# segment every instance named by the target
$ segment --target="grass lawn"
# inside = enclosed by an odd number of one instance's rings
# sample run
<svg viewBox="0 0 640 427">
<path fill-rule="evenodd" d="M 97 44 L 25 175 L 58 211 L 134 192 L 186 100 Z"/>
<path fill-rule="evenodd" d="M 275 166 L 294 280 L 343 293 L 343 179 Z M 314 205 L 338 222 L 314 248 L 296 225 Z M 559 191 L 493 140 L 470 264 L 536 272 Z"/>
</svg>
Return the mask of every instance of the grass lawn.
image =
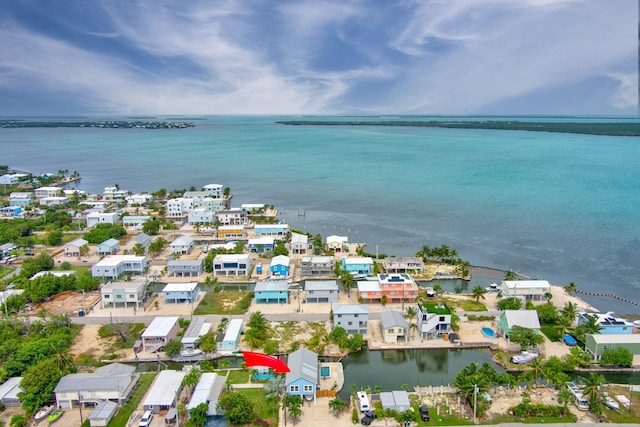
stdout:
<svg viewBox="0 0 640 427">
<path fill-rule="evenodd" d="M 522 419 L 506 414 L 486 420 L 482 420 L 481 424 L 494 424 L 513 423 L 536 424 L 564 424 L 573 422 L 566 417 L 533 417 Z"/>
<path fill-rule="evenodd" d="M 264 420 L 270 425 L 278 425 L 278 403 L 271 402 L 267 402 L 264 391 L 263 389 L 242 389 L 238 391 L 248 397 L 250 401 L 254 402 L 254 408 L 258 418 Z M 263 425 L 257 423 L 255 419 L 252 425 Z"/>
<path fill-rule="evenodd" d="M 4 276 L 14 270 L 12 268 L 0 267 L 0 278 L 4 277 Z"/>
<path fill-rule="evenodd" d="M 486 305 L 481 302 L 477 302 L 474 300 L 468 299 L 470 300 L 460 300 L 454 299 L 442 298 L 442 301 L 451 307 L 453 307 L 462 311 L 480 312 L 484 311 L 488 311 Z"/>
<path fill-rule="evenodd" d="M 553 342 L 557 342 L 561 341 L 563 337 L 560 334 L 559 328 L 553 325 L 543 325 L 540 329 L 543 334 L 551 341 Z"/>
<path fill-rule="evenodd" d="M 443 415 L 436 415 L 435 408 L 430 408 L 430 413 L 431 417 L 430 421 L 418 421 L 418 426 L 425 426 L 434 425 L 443 426 L 441 425 L 448 426 L 473 425 L 475 424 L 471 421 L 456 415 L 441 414 Z"/>
<path fill-rule="evenodd" d="M 611 410 L 605 407 L 602 415 L 605 417 L 605 422 L 610 423 L 630 423 L 632 424 L 637 423 L 640 418 L 640 405 L 637 404 L 640 402 L 640 392 L 634 392 L 630 398 L 629 387 L 627 386 L 606 386 L 606 390 L 613 399 L 618 395 L 623 395 L 630 399 L 632 403 L 631 402 L 630 410 L 626 409 L 624 406 L 620 405 L 621 409 L 619 413 Z"/>
<path fill-rule="evenodd" d="M 251 375 L 251 370 L 230 370 L 227 378 L 227 382 L 231 384 L 244 384 L 248 383 Z"/>
<path fill-rule="evenodd" d="M 253 293 L 248 291 L 235 291 L 225 290 L 227 291 L 216 292 L 208 292 L 194 311 L 194 315 L 219 314 L 243 314 L 247 312 Z"/>
<path fill-rule="evenodd" d="M 107 427 L 125 427 L 131 415 L 135 410 L 152 383 L 156 373 L 142 373 L 137 385 L 133 393 L 128 401 L 123 406 L 112 420 L 108 423 Z"/>
</svg>

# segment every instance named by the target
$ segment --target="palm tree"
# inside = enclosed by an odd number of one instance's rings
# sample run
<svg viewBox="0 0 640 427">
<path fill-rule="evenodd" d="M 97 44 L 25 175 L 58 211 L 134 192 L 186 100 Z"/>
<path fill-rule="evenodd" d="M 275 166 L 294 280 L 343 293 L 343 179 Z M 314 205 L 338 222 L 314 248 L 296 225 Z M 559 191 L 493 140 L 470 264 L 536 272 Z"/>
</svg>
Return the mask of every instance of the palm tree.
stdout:
<svg viewBox="0 0 640 427">
<path fill-rule="evenodd" d="M 188 393 L 189 396 L 193 392 L 193 388 L 198 382 L 201 376 L 201 371 L 197 369 L 193 369 L 185 376 L 184 381 L 184 385 L 187 387 Z"/>
<path fill-rule="evenodd" d="M 566 415 L 567 413 L 568 408 L 568 404 L 571 403 L 573 399 L 573 395 L 571 391 L 567 388 L 566 387 L 562 387 L 558 392 L 557 401 L 563 408 L 563 414 Z"/>
<path fill-rule="evenodd" d="M 144 246 L 140 243 L 138 242 L 133 246 L 132 250 L 135 256 L 143 256 L 145 252 L 145 250 Z"/>
<path fill-rule="evenodd" d="M 336 417 L 338 417 L 345 407 L 345 402 L 341 399 L 336 397 L 328 402 L 330 410 L 334 411 Z"/>
<path fill-rule="evenodd" d="M 546 292 L 544 295 L 544 297 L 547 301 L 547 303 L 550 303 L 552 298 L 553 298 L 553 296 L 551 292 Z"/>
<path fill-rule="evenodd" d="M 473 288 L 472 293 L 472 297 L 476 300 L 474 301 L 479 302 L 480 298 L 485 299 L 484 293 L 485 295 L 486 291 L 482 286 L 478 285 Z"/>
<path fill-rule="evenodd" d="M 354 287 L 355 287 L 356 283 L 353 277 L 349 271 L 343 270 L 340 274 L 340 280 L 342 283 L 345 293 L 349 293 L 350 290 Z"/>
<path fill-rule="evenodd" d="M 564 287 L 565 292 L 570 294 L 573 293 L 577 292 L 577 287 L 575 283 L 574 282 L 570 282 L 567 286 Z"/>
<path fill-rule="evenodd" d="M 412 306 L 408 306 L 406 309 L 406 313 L 404 314 L 404 318 L 408 320 L 411 325 L 413 319 L 414 319 L 417 314 L 417 310 L 416 308 Z"/>
<path fill-rule="evenodd" d="M 584 342 L 586 335 L 591 334 L 598 334 L 602 330 L 602 326 L 598 323 L 598 318 L 595 316 L 587 316 L 587 321 L 579 325 L 576 329 L 576 334 L 580 341 Z"/>
<path fill-rule="evenodd" d="M 545 376 L 545 369 L 544 362 L 542 357 L 537 357 L 531 361 L 529 365 L 531 369 L 530 371 L 534 381 L 534 388 L 537 387 L 540 378 Z"/>
<path fill-rule="evenodd" d="M 572 321 L 569 317 L 562 315 L 558 318 L 558 319 L 556 323 L 559 328 L 559 332 L 561 336 L 564 336 L 572 326 Z"/>
<path fill-rule="evenodd" d="M 583 389 L 583 393 L 589 400 L 590 406 L 592 411 L 597 415 L 601 415 L 602 411 L 601 399 L 602 395 L 602 386 L 605 382 L 605 378 L 600 374 L 590 372 L 588 377 L 584 379 L 585 384 Z"/>
<path fill-rule="evenodd" d="M 567 302 L 561 310 L 561 314 L 563 317 L 567 317 L 573 323 L 576 317 L 577 313 L 577 304 L 571 302 Z"/>
</svg>

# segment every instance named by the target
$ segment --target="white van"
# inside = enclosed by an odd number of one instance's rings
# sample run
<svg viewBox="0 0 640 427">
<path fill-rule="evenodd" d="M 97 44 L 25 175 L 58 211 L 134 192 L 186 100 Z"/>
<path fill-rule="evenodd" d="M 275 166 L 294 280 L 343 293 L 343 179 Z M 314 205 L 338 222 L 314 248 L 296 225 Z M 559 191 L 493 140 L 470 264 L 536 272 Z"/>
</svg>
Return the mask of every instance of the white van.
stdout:
<svg viewBox="0 0 640 427">
<path fill-rule="evenodd" d="M 145 411 L 141 418 L 139 423 L 139 427 L 150 427 L 153 416 L 153 413 L 150 411 Z"/>
<path fill-rule="evenodd" d="M 360 391 L 356 393 L 356 395 L 358 406 L 360 412 L 366 412 L 371 410 L 371 406 L 367 395 L 365 391 Z"/>
</svg>

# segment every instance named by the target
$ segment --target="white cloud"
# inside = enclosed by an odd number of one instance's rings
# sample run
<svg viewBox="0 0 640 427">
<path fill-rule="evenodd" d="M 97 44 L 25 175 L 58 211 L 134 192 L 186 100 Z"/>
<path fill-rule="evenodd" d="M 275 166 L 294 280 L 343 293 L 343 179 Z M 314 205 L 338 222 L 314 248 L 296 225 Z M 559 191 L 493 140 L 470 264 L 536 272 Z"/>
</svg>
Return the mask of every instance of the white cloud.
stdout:
<svg viewBox="0 0 640 427">
<path fill-rule="evenodd" d="M 636 73 L 629 73 L 625 74 L 621 73 L 612 73 L 607 75 L 618 82 L 618 88 L 612 95 L 610 99 L 611 104 L 616 107 L 622 109 L 636 107 L 638 106 L 638 77 Z"/>
</svg>

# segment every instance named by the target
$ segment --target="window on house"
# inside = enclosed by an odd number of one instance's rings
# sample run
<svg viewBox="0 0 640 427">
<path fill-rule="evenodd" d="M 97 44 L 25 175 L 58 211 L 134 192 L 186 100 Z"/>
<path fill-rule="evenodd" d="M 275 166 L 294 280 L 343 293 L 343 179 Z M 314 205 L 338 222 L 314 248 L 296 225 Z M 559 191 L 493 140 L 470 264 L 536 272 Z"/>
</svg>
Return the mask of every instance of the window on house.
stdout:
<svg viewBox="0 0 640 427">
<path fill-rule="evenodd" d="M 354 323 L 351 321 L 349 321 L 348 324 L 350 326 Z"/>
<path fill-rule="evenodd" d="M 313 391 L 313 387 L 310 385 L 304 385 L 304 390 L 305 392 L 309 392 Z"/>
<path fill-rule="evenodd" d="M 291 385 L 290 387 L 290 391 L 293 392 L 299 392 L 299 386 L 297 385 Z"/>
<path fill-rule="evenodd" d="M 444 322 L 445 320 L 445 316 L 440 316 L 439 319 L 439 321 Z"/>
</svg>

